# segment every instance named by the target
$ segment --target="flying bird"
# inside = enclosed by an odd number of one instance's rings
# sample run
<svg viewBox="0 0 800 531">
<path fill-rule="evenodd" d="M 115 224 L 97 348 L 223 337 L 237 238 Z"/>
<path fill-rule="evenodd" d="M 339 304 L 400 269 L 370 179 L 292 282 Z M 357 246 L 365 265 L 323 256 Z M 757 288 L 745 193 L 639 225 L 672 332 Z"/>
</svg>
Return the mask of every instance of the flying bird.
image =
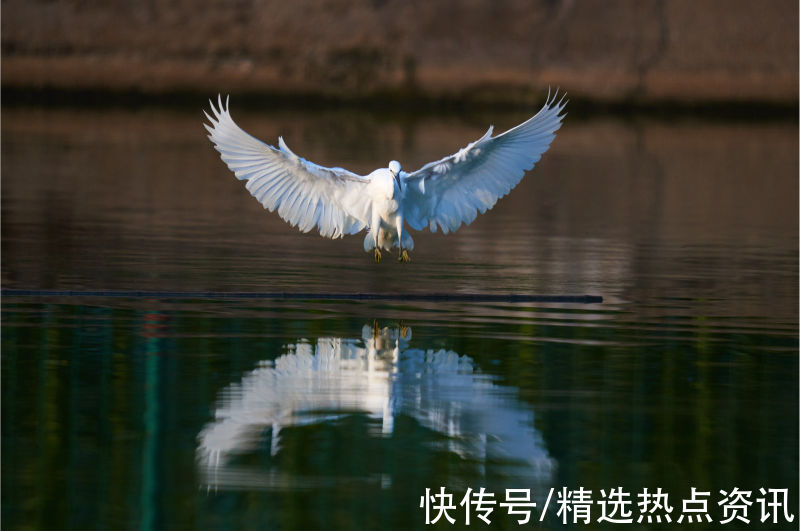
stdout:
<svg viewBox="0 0 800 531">
<path fill-rule="evenodd" d="M 337 167 L 323 167 L 296 155 L 279 136 L 277 148 L 262 142 L 242 130 L 232 119 L 227 98 L 224 104 L 220 94 L 216 106 L 210 101 L 212 116 L 205 112 L 209 137 L 222 159 L 239 180 L 246 181 L 246 188 L 267 209 L 304 232 L 317 228 L 323 237 L 338 238 L 367 229 L 363 250 L 372 252 L 376 262 L 381 260 L 381 250 L 391 251 L 396 246 L 400 262 L 410 262 L 408 251 L 414 250 L 414 242 L 405 224 L 418 231 L 428 226 L 433 233 L 440 229 L 446 234 L 455 231 L 463 224 L 469 225 L 477 215 L 491 209 L 499 199 L 509 193 L 547 150 L 562 122 L 566 100 L 549 94 L 540 112 L 521 124 L 495 137 L 491 126 L 483 136 L 452 155 L 425 165 L 412 173 L 404 172 L 396 159 L 365 176 Z"/>
</svg>

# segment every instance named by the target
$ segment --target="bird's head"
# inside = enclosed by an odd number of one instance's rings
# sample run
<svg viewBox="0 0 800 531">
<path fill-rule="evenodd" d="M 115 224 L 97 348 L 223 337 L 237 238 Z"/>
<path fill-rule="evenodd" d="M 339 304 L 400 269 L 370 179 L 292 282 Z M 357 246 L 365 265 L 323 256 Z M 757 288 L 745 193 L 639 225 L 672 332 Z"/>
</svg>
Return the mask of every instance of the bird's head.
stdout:
<svg viewBox="0 0 800 531">
<path fill-rule="evenodd" d="M 392 176 L 398 187 L 400 186 L 400 182 L 399 177 L 401 170 L 401 166 L 399 162 L 395 160 L 389 162 L 388 168 Z"/>
</svg>

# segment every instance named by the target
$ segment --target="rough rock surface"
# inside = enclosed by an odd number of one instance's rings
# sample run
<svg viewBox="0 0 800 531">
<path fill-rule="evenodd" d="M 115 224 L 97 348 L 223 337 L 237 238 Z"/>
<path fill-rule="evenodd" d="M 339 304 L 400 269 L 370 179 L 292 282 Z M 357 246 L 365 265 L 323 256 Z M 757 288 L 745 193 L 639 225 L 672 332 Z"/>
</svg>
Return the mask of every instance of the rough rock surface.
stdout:
<svg viewBox="0 0 800 531">
<path fill-rule="evenodd" d="M 302 0 L 278 2 L 263 0 L 152 0 L 141 2 L 122 0 L 4 0 L 2 8 L 2 82 L 4 87 L 133 91 L 153 93 L 183 91 L 242 92 L 358 98 L 385 94 L 521 102 L 540 98 L 543 87 L 560 85 L 574 96 L 612 102 L 761 102 L 792 104 L 797 102 L 798 62 L 798 3 L 794 0 L 701 0 L 364 0 Z"/>
</svg>

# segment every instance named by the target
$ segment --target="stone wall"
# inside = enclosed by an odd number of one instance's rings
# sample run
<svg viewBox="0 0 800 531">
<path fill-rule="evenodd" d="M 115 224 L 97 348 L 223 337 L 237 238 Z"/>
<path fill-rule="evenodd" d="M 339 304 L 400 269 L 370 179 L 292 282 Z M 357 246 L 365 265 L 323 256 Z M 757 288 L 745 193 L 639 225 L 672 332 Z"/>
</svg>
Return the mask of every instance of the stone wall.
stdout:
<svg viewBox="0 0 800 531">
<path fill-rule="evenodd" d="M 9 88 L 136 91 L 151 93 L 195 91 L 210 93 L 240 92 L 356 98 L 384 95 L 517 102 L 537 101 L 548 86 L 561 86 L 574 97 L 609 102 L 761 102 L 796 105 L 798 94 L 798 4 L 796 0 L 448 0 L 303 0 L 274 2 L 267 0 L 174 0 L 131 2 L 127 0 L 4 0 L 2 8 L 2 86 Z"/>
</svg>

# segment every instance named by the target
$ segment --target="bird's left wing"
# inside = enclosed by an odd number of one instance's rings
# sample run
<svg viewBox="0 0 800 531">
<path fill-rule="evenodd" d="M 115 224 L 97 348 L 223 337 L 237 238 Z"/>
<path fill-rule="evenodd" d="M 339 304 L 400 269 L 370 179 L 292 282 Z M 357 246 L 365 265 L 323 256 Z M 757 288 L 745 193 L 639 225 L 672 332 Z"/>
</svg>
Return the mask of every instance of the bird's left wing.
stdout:
<svg viewBox="0 0 800 531">
<path fill-rule="evenodd" d="M 484 136 L 449 157 L 427 164 L 418 170 L 403 177 L 403 182 L 407 186 L 404 204 L 404 218 L 415 230 L 422 230 L 427 224 L 433 232 L 440 228 L 445 233 L 457 230 L 463 223 L 470 224 L 477 215 L 493 207 L 497 200 L 505 195 L 518 184 L 526 171 L 532 169 L 552 142 L 564 116 L 561 112 L 566 104 L 563 96 L 559 101 L 556 94 L 551 98 L 549 94 L 545 104 L 537 114 L 525 122 L 493 138 L 491 126 Z"/>
<path fill-rule="evenodd" d="M 270 211 L 276 210 L 282 219 L 306 233 L 316 226 L 322 236 L 334 238 L 358 232 L 367 225 L 371 215 L 371 206 L 364 191 L 369 181 L 365 178 L 341 168 L 328 168 L 314 164 L 294 154 L 280 137 L 278 149 L 259 141 L 241 129 L 232 119 L 227 102 L 218 97 L 217 107 L 211 102 L 212 116 L 205 114 L 210 124 L 204 124 L 215 147 L 220 153 L 222 159 L 239 180 L 245 180 L 248 191 Z"/>
</svg>

